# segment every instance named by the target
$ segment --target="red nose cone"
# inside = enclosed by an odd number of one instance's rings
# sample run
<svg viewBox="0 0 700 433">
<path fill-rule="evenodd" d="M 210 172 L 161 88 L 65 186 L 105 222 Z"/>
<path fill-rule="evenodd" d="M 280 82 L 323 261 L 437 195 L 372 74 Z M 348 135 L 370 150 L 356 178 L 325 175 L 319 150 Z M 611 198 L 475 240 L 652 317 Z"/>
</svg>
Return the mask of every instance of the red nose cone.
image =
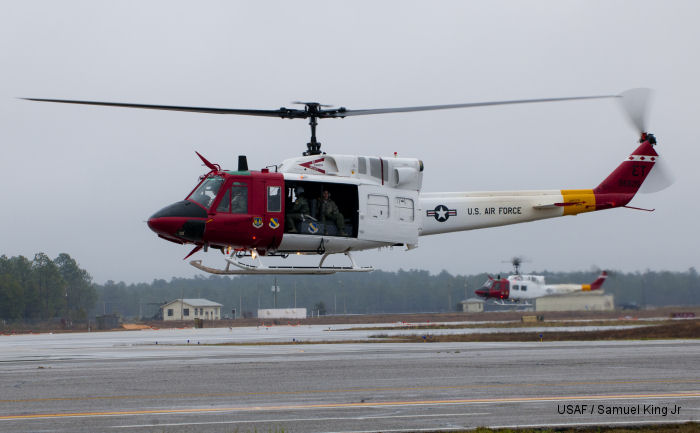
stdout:
<svg viewBox="0 0 700 433">
<path fill-rule="evenodd" d="M 474 291 L 477 296 L 483 297 L 487 297 L 488 295 L 488 290 L 484 289 L 478 289 Z"/>
<path fill-rule="evenodd" d="M 207 211 L 195 203 L 187 201 L 182 201 L 173 204 L 162 209 L 149 218 L 148 223 L 149 228 L 161 237 L 178 243 L 189 242 L 198 242 L 202 241 L 206 223 Z"/>
<path fill-rule="evenodd" d="M 157 234 L 169 237 L 174 237 L 177 231 L 184 223 L 186 219 L 185 218 L 167 217 L 161 218 L 150 218 L 147 223 L 150 229 Z"/>
</svg>

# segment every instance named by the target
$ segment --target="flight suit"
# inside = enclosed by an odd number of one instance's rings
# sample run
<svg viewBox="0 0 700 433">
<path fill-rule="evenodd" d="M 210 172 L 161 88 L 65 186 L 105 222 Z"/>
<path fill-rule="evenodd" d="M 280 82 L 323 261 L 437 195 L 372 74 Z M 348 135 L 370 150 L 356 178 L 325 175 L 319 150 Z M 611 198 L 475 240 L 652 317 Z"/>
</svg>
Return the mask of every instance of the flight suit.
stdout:
<svg viewBox="0 0 700 433">
<path fill-rule="evenodd" d="M 341 236 L 347 236 L 345 229 L 344 216 L 340 212 L 336 204 L 330 199 L 326 200 L 322 200 L 320 206 L 320 219 L 322 224 L 325 224 L 326 219 L 334 220 Z"/>
<path fill-rule="evenodd" d="M 310 210 L 308 202 L 303 196 L 298 196 L 296 200 L 292 205 L 286 215 L 286 226 L 287 232 L 292 233 L 297 233 L 297 223 L 303 220 L 303 215 L 307 215 L 310 214 Z"/>
</svg>

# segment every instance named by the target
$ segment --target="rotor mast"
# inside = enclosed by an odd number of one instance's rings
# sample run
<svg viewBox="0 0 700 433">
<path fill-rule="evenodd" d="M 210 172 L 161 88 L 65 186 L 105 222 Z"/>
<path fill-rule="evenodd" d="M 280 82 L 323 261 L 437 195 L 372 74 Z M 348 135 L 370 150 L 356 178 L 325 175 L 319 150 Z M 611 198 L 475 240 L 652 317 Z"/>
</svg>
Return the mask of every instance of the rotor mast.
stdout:
<svg viewBox="0 0 700 433">
<path fill-rule="evenodd" d="M 305 156 L 322 154 L 321 150 L 320 152 L 321 143 L 317 141 L 316 134 L 316 128 L 319 122 L 317 122 L 320 105 L 319 103 L 305 103 L 306 112 L 309 113 L 309 123 L 311 130 L 311 135 L 310 142 L 307 143 L 307 151 L 303 152 L 304 157 Z"/>
</svg>

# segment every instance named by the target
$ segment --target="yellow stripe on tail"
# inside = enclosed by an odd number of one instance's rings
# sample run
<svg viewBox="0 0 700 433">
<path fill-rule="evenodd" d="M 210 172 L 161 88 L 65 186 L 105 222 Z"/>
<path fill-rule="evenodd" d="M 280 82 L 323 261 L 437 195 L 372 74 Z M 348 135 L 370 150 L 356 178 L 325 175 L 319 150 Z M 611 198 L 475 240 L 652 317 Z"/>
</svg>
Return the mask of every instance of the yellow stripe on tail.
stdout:
<svg viewBox="0 0 700 433">
<path fill-rule="evenodd" d="M 593 211 L 596 210 L 596 202 L 594 193 L 592 189 L 582 189 L 580 190 L 561 190 L 565 206 L 563 215 L 575 215 L 580 213 Z"/>
</svg>

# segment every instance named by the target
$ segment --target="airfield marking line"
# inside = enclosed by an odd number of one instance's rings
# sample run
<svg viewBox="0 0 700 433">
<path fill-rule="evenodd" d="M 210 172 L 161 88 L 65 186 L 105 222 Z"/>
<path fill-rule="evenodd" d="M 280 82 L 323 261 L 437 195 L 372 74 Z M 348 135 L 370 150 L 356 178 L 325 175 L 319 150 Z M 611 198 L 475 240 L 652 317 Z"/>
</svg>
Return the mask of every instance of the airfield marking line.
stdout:
<svg viewBox="0 0 700 433">
<path fill-rule="evenodd" d="M 433 400 L 371 402 L 338 403 L 330 403 L 287 405 L 205 408 L 134 410 L 98 412 L 55 413 L 12 415 L 0 416 L 0 421 L 51 418 L 86 417 L 136 415 L 161 414 L 214 413 L 227 412 L 246 412 L 285 410 L 332 409 L 366 407 L 422 406 L 499 403 L 522 403 L 548 401 L 610 400 L 623 400 L 669 398 L 700 398 L 700 392 L 693 393 L 626 394 L 598 395 L 564 396 L 504 398 Z"/>
<path fill-rule="evenodd" d="M 179 423 L 169 423 L 130 425 L 126 425 L 110 426 L 113 428 L 128 428 L 159 427 L 199 425 L 237 424 L 241 423 L 284 422 L 328 421 L 345 420 L 366 420 L 377 419 L 400 418 L 424 418 L 433 417 L 456 416 L 464 416 L 489 415 L 489 412 L 476 412 L 472 413 L 453 413 L 431 414 L 399 415 L 390 415 L 382 416 L 378 415 L 370 416 L 340 417 L 324 417 L 302 418 L 267 419 L 249 420 L 237 420 L 223 421 L 201 422 Z"/>
<path fill-rule="evenodd" d="M 366 392 L 409 391 L 444 390 L 469 389 L 486 389 L 516 387 L 554 387 L 590 385 L 651 384 L 666 383 L 671 384 L 684 383 L 700 383 L 700 379 L 642 379 L 640 380 L 578 381 L 551 383 L 526 383 L 455 385 L 433 386 L 401 387 L 349 388 L 345 389 L 290 391 L 215 393 L 175 393 L 164 395 L 129 395 L 107 396 L 61 397 L 54 397 L 27 399 L 8 399 L 0 400 L 0 403 L 24 403 L 54 401 L 106 400 L 137 399 L 162 399 L 166 398 L 175 399 L 210 397 L 234 397 L 268 395 L 289 395 L 335 393 Z"/>
<path fill-rule="evenodd" d="M 605 421 L 604 423 L 588 422 L 561 423 L 541 424 L 508 425 L 498 425 L 488 426 L 488 428 L 493 429 L 525 428 L 557 427 L 595 426 L 598 425 L 647 425 L 670 424 L 680 424 L 684 423 L 697 422 L 697 420 L 691 419 L 676 420 L 676 419 L 671 420 L 667 419 L 660 419 L 658 420 L 624 421 Z"/>
<path fill-rule="evenodd" d="M 490 429 L 509 428 L 531 428 L 546 427 L 569 426 L 594 426 L 601 425 L 601 423 L 583 423 L 579 424 L 574 423 L 570 424 L 548 424 L 526 425 L 496 426 L 485 426 Z M 396 429 L 382 429 L 381 432 L 388 433 L 415 432 L 454 431 L 456 427 L 439 427 L 437 428 L 418 428 Z M 630 425 L 653 424 L 672 424 L 692 422 L 697 422 L 694 420 L 681 420 L 673 421 L 661 420 L 659 421 L 645 421 L 641 422 L 627 421 L 605 423 L 605 425 L 612 424 Z M 344 431 L 332 432 L 324 432 L 327 433 L 376 433 L 378 430 L 362 430 L 354 431 L 342 430 Z M 472 429 L 477 427 L 464 426 L 463 429 Z"/>
</svg>

